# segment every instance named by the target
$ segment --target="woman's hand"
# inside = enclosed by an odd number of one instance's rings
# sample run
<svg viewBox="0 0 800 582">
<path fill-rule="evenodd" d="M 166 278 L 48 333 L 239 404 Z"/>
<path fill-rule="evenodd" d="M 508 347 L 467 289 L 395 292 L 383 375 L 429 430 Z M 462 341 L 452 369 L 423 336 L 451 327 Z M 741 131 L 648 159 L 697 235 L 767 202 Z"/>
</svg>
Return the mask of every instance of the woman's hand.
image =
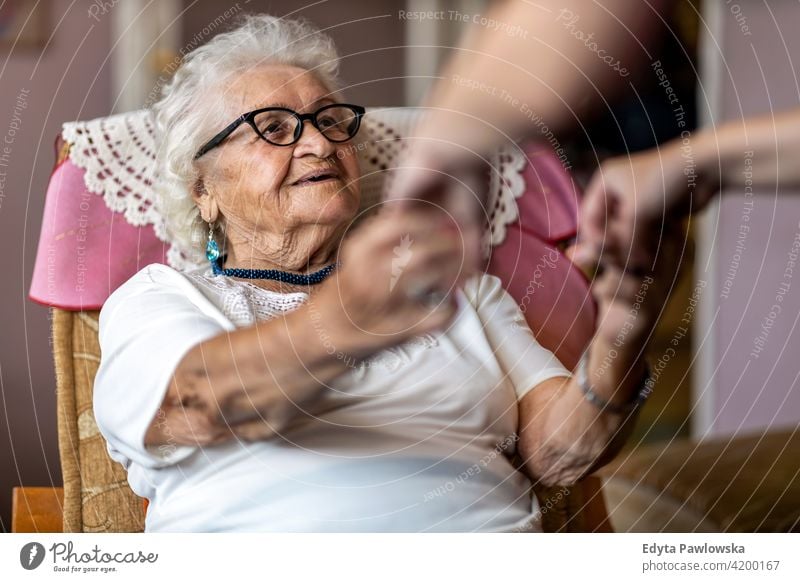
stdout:
<svg viewBox="0 0 800 582">
<path fill-rule="evenodd" d="M 599 261 L 600 269 L 591 283 L 591 289 L 597 304 L 597 321 L 595 333 L 589 352 L 589 371 L 595 373 L 591 383 L 608 383 L 607 388 L 622 402 L 626 401 L 628 390 L 618 390 L 622 382 L 636 386 L 641 375 L 640 370 L 644 362 L 644 348 L 647 343 L 676 282 L 685 251 L 687 236 L 681 224 L 677 222 L 669 225 L 669 230 L 650 232 L 657 252 L 646 258 L 645 267 L 622 266 L 601 256 Z M 575 254 L 576 246 L 566 251 L 570 259 Z"/>
<path fill-rule="evenodd" d="M 621 266 L 611 261 L 601 261 L 602 266 L 592 283 L 592 291 L 598 306 L 597 325 L 595 336 L 610 344 L 625 344 L 625 349 L 629 348 L 638 352 L 654 326 L 677 280 L 677 274 L 684 256 L 687 236 L 680 223 L 670 225 L 669 230 L 651 232 L 657 251 L 648 258 L 641 269 Z"/>
<path fill-rule="evenodd" d="M 475 270 L 466 257 L 478 256 L 478 249 L 465 248 L 465 242 L 478 239 L 462 232 L 446 214 L 431 206 L 421 209 L 406 205 L 392 205 L 366 222 L 344 243 L 340 257 L 341 266 L 316 297 L 312 297 L 310 309 L 317 309 L 317 318 L 331 338 L 336 350 L 357 358 L 402 342 L 413 336 L 440 329 L 450 322 L 457 310 L 455 291 Z"/>
</svg>

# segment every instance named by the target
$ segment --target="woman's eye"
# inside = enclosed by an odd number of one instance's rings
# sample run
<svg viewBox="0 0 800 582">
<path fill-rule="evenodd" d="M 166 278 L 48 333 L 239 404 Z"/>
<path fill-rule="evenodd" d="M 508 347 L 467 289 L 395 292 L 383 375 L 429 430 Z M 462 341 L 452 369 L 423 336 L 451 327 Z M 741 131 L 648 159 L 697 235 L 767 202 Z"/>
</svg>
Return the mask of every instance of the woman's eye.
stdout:
<svg viewBox="0 0 800 582">
<path fill-rule="evenodd" d="M 294 127 L 291 119 L 286 119 L 285 116 L 264 115 L 256 118 L 255 123 L 262 135 L 271 137 L 282 136 L 288 133 L 292 133 Z"/>
<path fill-rule="evenodd" d="M 268 125 L 265 130 L 266 134 L 267 133 L 273 134 L 282 132 L 286 130 L 285 124 L 276 122 L 273 122 Z"/>
</svg>

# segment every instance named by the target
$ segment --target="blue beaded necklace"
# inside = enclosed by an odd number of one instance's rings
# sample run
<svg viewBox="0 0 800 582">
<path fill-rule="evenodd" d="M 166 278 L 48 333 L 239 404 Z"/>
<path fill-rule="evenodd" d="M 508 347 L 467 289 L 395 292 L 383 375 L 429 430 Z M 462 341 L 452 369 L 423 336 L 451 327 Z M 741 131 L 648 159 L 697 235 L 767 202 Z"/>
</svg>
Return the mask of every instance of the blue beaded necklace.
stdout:
<svg viewBox="0 0 800 582">
<path fill-rule="evenodd" d="M 211 263 L 213 274 L 248 279 L 269 279 L 295 285 L 313 285 L 321 283 L 336 268 L 337 262 L 329 265 L 313 273 L 306 275 L 299 274 L 272 269 L 255 269 L 223 268 L 221 252 L 218 245 L 213 237 L 214 224 L 210 222 L 206 252 L 206 258 Z"/>
<path fill-rule="evenodd" d="M 334 270 L 337 265 L 336 263 L 327 266 L 313 273 L 307 275 L 299 274 L 272 269 L 251 269 L 229 268 L 222 268 L 220 258 L 212 262 L 212 269 L 215 275 L 221 275 L 249 279 L 269 279 L 295 285 L 312 285 L 320 283 Z"/>
</svg>

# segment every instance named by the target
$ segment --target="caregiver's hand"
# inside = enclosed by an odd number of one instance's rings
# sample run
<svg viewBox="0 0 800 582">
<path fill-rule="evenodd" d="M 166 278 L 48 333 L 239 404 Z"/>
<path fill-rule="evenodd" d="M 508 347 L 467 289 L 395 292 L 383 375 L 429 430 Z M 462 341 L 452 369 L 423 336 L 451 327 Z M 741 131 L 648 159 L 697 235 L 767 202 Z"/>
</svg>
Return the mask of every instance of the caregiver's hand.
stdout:
<svg viewBox="0 0 800 582">
<path fill-rule="evenodd" d="M 407 340 L 411 336 L 439 329 L 449 323 L 457 309 L 455 291 L 473 272 L 465 258 L 474 255 L 475 250 L 466 248 L 457 225 L 443 211 L 390 204 L 380 214 L 370 219 L 344 242 L 340 256 L 341 267 L 314 299 L 326 329 L 337 336 L 341 351 L 356 358 Z"/>
<path fill-rule="evenodd" d="M 646 269 L 660 242 L 657 235 L 664 224 L 670 225 L 689 212 L 704 207 L 718 187 L 709 179 L 695 151 L 695 157 L 684 158 L 681 141 L 673 141 L 662 147 L 627 156 L 622 156 L 605 161 L 595 173 L 588 186 L 582 203 L 579 231 L 579 244 L 575 250 L 574 261 L 587 271 L 592 271 L 602 258 L 604 264 L 631 269 Z"/>
<path fill-rule="evenodd" d="M 485 209 L 488 196 L 488 186 L 491 169 L 483 160 L 477 157 L 467 160 L 462 159 L 449 162 L 452 157 L 443 152 L 454 149 L 449 145 L 432 150 L 419 144 L 406 153 L 389 180 L 385 198 L 391 207 L 426 211 L 430 213 L 446 216 L 448 224 L 456 228 L 466 251 L 463 258 L 465 271 L 473 272 L 481 267 L 481 242 L 487 213 Z"/>
</svg>

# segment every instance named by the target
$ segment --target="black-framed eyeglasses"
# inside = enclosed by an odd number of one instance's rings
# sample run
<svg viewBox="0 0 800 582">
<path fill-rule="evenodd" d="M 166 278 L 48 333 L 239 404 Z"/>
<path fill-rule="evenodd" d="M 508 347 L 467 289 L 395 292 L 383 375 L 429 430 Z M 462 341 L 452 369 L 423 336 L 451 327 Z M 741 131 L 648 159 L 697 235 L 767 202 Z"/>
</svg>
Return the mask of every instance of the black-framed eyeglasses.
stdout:
<svg viewBox="0 0 800 582">
<path fill-rule="evenodd" d="M 243 114 L 202 146 L 195 155 L 195 160 L 217 146 L 243 123 L 248 123 L 260 138 L 275 146 L 288 146 L 297 143 L 302 135 L 305 120 L 309 120 L 316 129 L 331 142 L 338 143 L 345 142 L 351 139 L 357 134 L 366 108 L 357 105 L 336 103 L 324 106 L 312 113 L 301 114 L 283 107 L 269 107 L 256 110 Z"/>
</svg>

